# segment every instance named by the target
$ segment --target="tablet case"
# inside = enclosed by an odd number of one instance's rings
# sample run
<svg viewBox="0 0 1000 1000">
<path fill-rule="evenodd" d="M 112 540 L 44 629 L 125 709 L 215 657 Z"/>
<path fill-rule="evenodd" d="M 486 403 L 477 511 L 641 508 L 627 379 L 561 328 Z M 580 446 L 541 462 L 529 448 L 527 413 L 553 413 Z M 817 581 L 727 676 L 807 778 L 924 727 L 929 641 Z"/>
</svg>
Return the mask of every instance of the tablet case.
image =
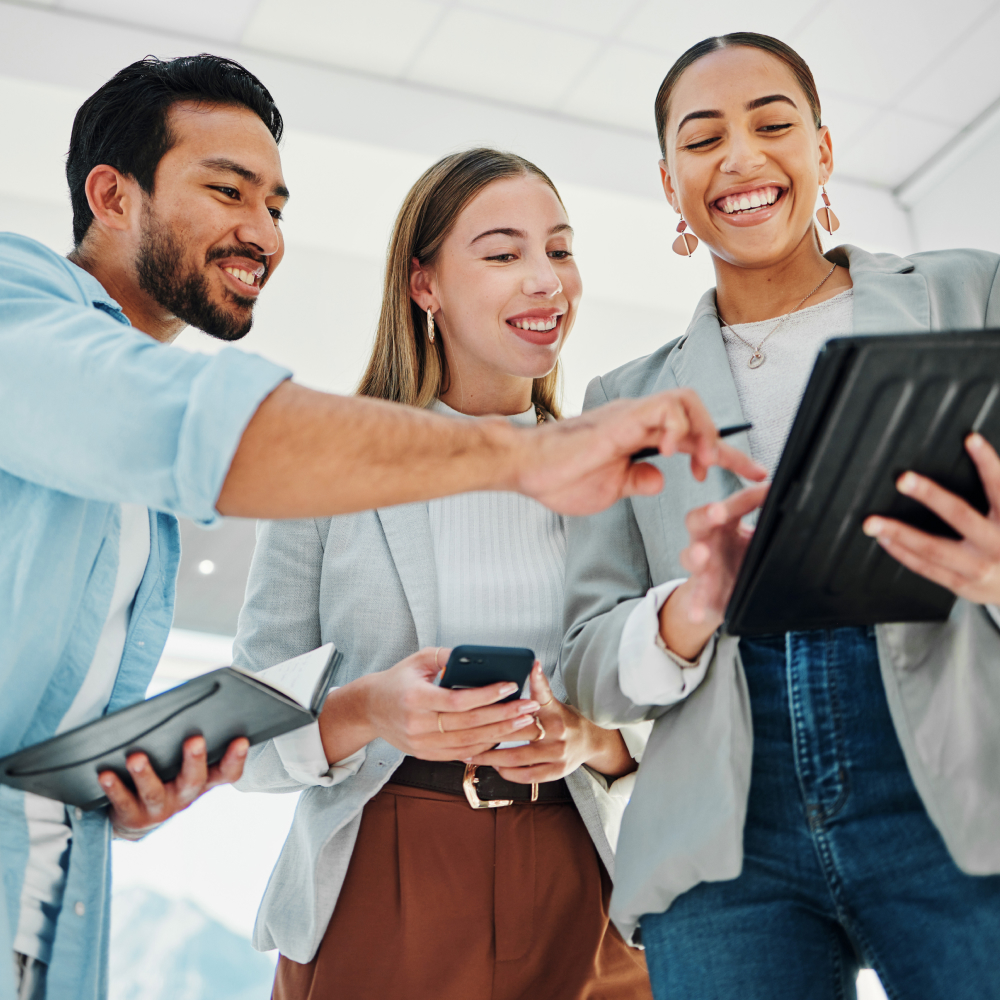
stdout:
<svg viewBox="0 0 1000 1000">
<path fill-rule="evenodd" d="M 191 736 L 202 735 L 206 742 L 208 764 L 218 764 L 233 738 L 247 737 L 252 745 L 310 723 L 317 718 L 340 658 L 331 644 L 326 651 L 327 659 L 308 708 L 245 671 L 230 667 L 217 669 L 153 697 L 0 759 L 0 783 L 87 809 L 96 809 L 108 803 L 97 777 L 101 771 L 113 770 L 133 792 L 135 786 L 125 766 L 126 756 L 138 751 L 146 752 L 157 775 L 165 782 L 177 777 L 182 764 L 182 743 Z"/>
<path fill-rule="evenodd" d="M 833 338 L 818 356 L 726 612 L 726 629 L 733 635 L 747 635 L 887 622 L 944 620 L 956 599 L 949 591 L 904 568 L 860 529 L 864 518 L 873 513 L 895 518 L 937 535 L 958 537 L 937 515 L 896 491 L 895 480 L 907 469 L 928 476 L 984 513 L 989 507 L 977 472 L 963 445 L 966 435 L 976 430 L 996 447 L 1000 440 L 1000 331 Z"/>
</svg>

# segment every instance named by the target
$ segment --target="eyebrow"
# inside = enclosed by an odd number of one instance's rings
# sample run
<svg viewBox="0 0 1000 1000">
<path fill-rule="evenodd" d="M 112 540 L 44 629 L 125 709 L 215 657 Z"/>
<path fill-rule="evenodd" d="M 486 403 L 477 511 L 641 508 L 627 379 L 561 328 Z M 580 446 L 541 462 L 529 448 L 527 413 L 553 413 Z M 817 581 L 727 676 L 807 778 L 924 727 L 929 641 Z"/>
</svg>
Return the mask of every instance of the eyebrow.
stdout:
<svg viewBox="0 0 1000 1000">
<path fill-rule="evenodd" d="M 751 111 L 775 102 L 784 102 L 797 109 L 797 106 L 793 100 L 785 95 L 779 94 L 774 94 L 751 100 L 745 104 L 745 111 Z M 718 119 L 723 117 L 723 112 L 716 110 L 703 110 L 690 113 L 683 118 L 678 126 L 678 133 L 683 125 L 690 120 L 707 119 Z"/>
<path fill-rule="evenodd" d="M 482 239 L 492 235 L 502 235 L 507 236 L 513 239 L 527 239 L 527 233 L 522 230 L 504 227 L 499 227 L 482 232 L 471 241 L 469 247 Z M 553 235 L 564 232 L 574 233 L 572 227 L 567 223 L 555 225 L 550 231 L 548 235 Z"/>
<path fill-rule="evenodd" d="M 264 180 L 258 173 L 236 162 L 223 157 L 218 158 L 210 158 L 200 161 L 202 166 L 212 169 L 233 173 L 255 185 L 264 186 Z M 270 194 L 288 199 L 291 195 L 285 185 L 277 184 Z"/>
</svg>

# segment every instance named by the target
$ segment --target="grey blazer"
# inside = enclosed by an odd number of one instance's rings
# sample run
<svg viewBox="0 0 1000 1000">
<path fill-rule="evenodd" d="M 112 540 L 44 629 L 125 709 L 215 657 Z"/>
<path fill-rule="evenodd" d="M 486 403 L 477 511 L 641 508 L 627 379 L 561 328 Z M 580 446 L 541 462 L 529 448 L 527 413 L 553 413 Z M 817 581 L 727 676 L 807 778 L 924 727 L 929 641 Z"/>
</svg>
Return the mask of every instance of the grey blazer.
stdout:
<svg viewBox="0 0 1000 1000">
<path fill-rule="evenodd" d="M 426 502 L 324 519 L 259 523 L 254 556 L 234 650 L 235 664 L 256 671 L 329 642 L 334 642 L 344 656 L 333 683 L 339 686 L 366 674 L 387 669 L 419 648 L 436 645 L 438 619 L 435 559 Z M 354 846 L 364 805 L 380 790 L 403 759 L 402 752 L 378 738 L 367 746 L 365 760 L 357 774 L 333 786 L 302 785 L 288 774 L 272 741 L 251 748 L 239 787 L 243 791 L 285 792 L 303 789 L 289 833 L 267 887 L 256 921 L 253 943 L 260 951 L 276 948 L 293 960 L 304 964 L 313 958 L 334 910 Z M 614 854 L 604 824 L 614 840 L 624 804 L 601 788 L 602 777 L 581 767 L 566 779 L 578 809 L 610 874 L 614 872 Z M 566 699 L 559 675 L 552 679 L 555 696 Z M 631 747 L 642 745 L 646 732 L 628 741 Z"/>
<path fill-rule="evenodd" d="M 611 914 L 628 940 L 642 914 L 665 911 L 676 897 L 702 881 L 732 879 L 740 874 L 753 739 L 747 687 L 735 637 L 721 634 L 705 680 L 684 702 L 672 707 L 633 704 L 619 687 L 617 657 L 623 625 L 650 586 L 687 575 L 677 559 L 688 540 L 683 517 L 690 508 L 721 498 L 740 487 L 735 476 L 713 468 L 703 484 L 692 479 L 684 456 L 657 460 L 667 483 L 661 495 L 621 501 L 605 513 L 570 521 L 567 578 L 567 629 L 561 667 L 571 702 L 601 725 L 656 718 L 621 830 Z M 959 599 L 947 622 L 878 626 L 877 643 L 883 679 L 894 724 L 915 785 L 958 866 L 970 874 L 1000 873 L 1000 632 L 984 608 Z M 828 259 L 849 266 L 854 285 L 854 332 L 866 334 L 1000 327 L 1000 256 L 980 251 L 959 250 L 917 254 L 907 259 L 843 246 L 828 252 Z M 719 426 L 743 421 L 718 321 L 713 288 L 703 297 L 683 338 L 590 383 L 584 408 L 679 386 L 695 388 Z M 745 434 L 733 440 L 747 450 Z"/>
</svg>

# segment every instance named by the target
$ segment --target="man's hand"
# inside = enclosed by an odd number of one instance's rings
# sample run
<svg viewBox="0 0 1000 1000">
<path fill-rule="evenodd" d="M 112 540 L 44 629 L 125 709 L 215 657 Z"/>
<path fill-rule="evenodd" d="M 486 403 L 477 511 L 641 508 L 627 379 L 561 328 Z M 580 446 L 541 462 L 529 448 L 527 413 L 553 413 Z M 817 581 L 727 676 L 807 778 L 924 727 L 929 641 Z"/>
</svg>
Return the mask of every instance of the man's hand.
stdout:
<svg viewBox="0 0 1000 1000">
<path fill-rule="evenodd" d="M 261 404 L 243 434 L 216 505 L 223 515 L 274 519 L 319 517 L 425 500 L 468 491 L 496 490 L 521 492 L 564 514 L 598 513 L 626 495 L 658 493 L 663 484 L 661 473 L 651 464 L 631 461 L 632 453 L 655 446 L 664 454 L 690 453 L 693 475 L 703 480 L 709 465 L 718 464 L 754 481 L 766 474 L 745 455 L 720 441 L 711 418 L 693 389 L 674 389 L 640 399 L 615 401 L 581 416 L 530 429 L 516 428 L 503 417 L 461 420 L 376 399 L 325 394 L 286 382 L 276 388 Z"/>
<path fill-rule="evenodd" d="M 888 553 L 908 568 L 972 602 L 983 604 L 1000 604 L 1000 458 L 992 446 L 979 434 L 972 434 L 966 440 L 966 448 L 977 468 L 990 506 L 986 516 L 982 515 L 961 498 L 945 490 L 931 480 L 912 472 L 905 472 L 896 483 L 900 492 L 922 503 L 953 528 L 962 538 L 956 540 L 934 536 L 892 519 L 875 516 L 867 517 L 862 528 L 866 534 L 873 536 Z"/>
<path fill-rule="evenodd" d="M 726 608 L 753 532 L 741 523 L 742 518 L 762 504 L 769 488 L 768 483 L 744 489 L 722 500 L 689 511 L 685 521 L 691 543 L 680 554 L 681 565 L 691 574 L 687 581 L 673 592 L 660 610 L 660 633 L 666 646 L 684 659 L 694 660 L 723 620 Z"/>
<path fill-rule="evenodd" d="M 639 399 L 614 401 L 575 418 L 548 424 L 529 433 L 535 436 L 530 440 L 515 488 L 561 513 L 579 515 L 599 512 L 625 496 L 656 494 L 664 486 L 661 472 L 648 462 L 631 462 L 631 455 L 642 448 L 655 447 L 665 456 L 681 452 L 691 456 L 691 472 L 698 481 L 704 480 L 709 467 L 716 464 L 754 481 L 762 480 L 767 473 L 744 453 L 722 442 L 712 419 L 694 390 L 684 388 L 666 391 Z"/>
<path fill-rule="evenodd" d="M 235 782 L 241 776 L 249 745 L 244 737 L 231 742 L 223 759 L 213 767 L 207 766 L 205 741 L 200 735 L 188 739 L 183 746 L 183 760 L 181 772 L 174 780 L 165 784 L 158 778 L 144 753 L 135 753 L 128 757 L 126 764 L 135 784 L 137 794 L 133 794 L 113 772 L 102 772 L 98 779 L 111 804 L 110 816 L 115 834 L 125 839 L 138 839 L 189 805 L 208 790 L 218 785 Z"/>
</svg>

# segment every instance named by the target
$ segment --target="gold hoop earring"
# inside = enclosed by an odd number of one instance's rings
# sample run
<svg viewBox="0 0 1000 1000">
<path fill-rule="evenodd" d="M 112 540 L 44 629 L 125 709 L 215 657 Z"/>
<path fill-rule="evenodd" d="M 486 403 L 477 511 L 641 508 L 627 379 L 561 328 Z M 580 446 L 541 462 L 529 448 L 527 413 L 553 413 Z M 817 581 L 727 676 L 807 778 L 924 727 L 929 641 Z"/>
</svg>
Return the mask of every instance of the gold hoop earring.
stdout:
<svg viewBox="0 0 1000 1000">
<path fill-rule="evenodd" d="M 435 338 L 435 323 L 433 313 L 429 306 L 426 311 L 427 327 L 427 334 L 429 342 L 433 345 Z"/>
<path fill-rule="evenodd" d="M 676 232 L 680 234 L 675 240 L 672 246 L 672 251 L 679 255 L 690 257 L 697 248 L 699 243 L 698 238 L 692 233 L 686 232 L 687 228 L 687 223 L 682 216 L 676 228 Z"/>
<path fill-rule="evenodd" d="M 819 224 L 831 235 L 841 226 L 837 217 L 830 207 L 830 200 L 825 190 L 825 185 L 821 185 L 821 193 L 824 204 L 817 212 L 816 215 Z"/>
</svg>

